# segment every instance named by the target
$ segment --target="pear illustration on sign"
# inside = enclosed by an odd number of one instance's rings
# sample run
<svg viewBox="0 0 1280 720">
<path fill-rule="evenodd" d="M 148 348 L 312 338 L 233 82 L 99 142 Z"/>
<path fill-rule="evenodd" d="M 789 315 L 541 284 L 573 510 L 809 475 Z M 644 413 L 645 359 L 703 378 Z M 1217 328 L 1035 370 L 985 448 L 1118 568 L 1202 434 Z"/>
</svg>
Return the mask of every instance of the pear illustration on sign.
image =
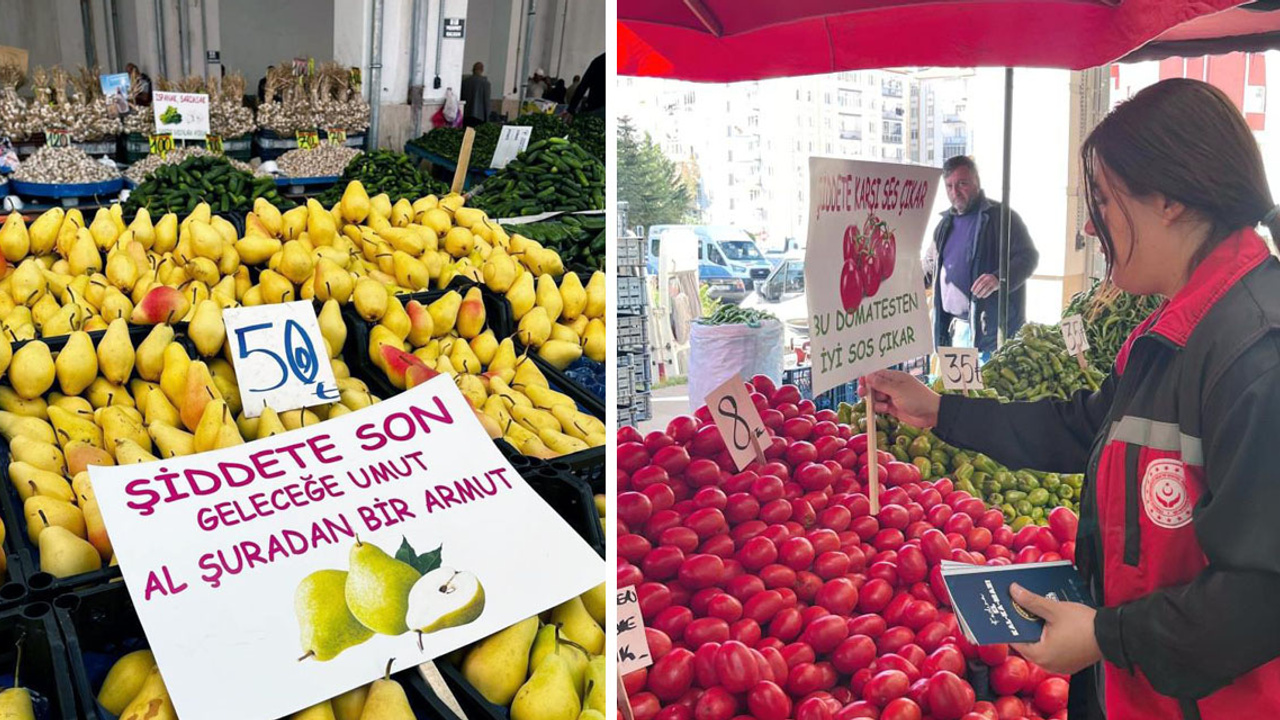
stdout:
<svg viewBox="0 0 1280 720">
<path fill-rule="evenodd" d="M 378 634 L 400 635 L 412 630 L 418 632 L 421 650 L 422 635 L 468 624 L 481 617 L 485 604 L 484 588 L 476 575 L 441 565 L 442 546 L 420 556 L 404 537 L 394 558 L 375 545 L 358 540 L 351 550 L 348 571 L 328 569 L 311 573 L 300 582 L 295 593 L 294 606 L 301 633 L 302 659 L 326 661 Z"/>
<path fill-rule="evenodd" d="M 841 272 L 840 291 L 843 308 L 851 312 L 859 306 L 864 298 L 874 297 L 879 291 L 881 284 L 892 276 L 896 265 L 896 238 L 892 229 L 873 213 L 869 213 L 861 228 L 851 224 L 846 228 L 843 238 L 843 251 L 844 261 Z"/>
</svg>

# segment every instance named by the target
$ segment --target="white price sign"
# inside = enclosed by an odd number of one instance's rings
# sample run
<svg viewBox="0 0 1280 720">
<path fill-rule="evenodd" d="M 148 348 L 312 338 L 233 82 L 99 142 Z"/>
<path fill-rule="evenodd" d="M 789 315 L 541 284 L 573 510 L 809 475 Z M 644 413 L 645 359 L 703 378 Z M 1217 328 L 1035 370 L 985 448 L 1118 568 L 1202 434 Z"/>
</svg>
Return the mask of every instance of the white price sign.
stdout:
<svg viewBox="0 0 1280 720">
<path fill-rule="evenodd" d="M 516 126 L 504 125 L 494 152 L 490 167 L 499 169 L 503 168 L 512 160 L 525 150 L 530 142 L 532 130 L 532 126 Z"/>
<path fill-rule="evenodd" d="M 266 405 L 279 412 L 334 402 L 339 398 L 335 377 L 313 305 L 309 300 L 296 302 L 225 309 L 223 316 L 236 375 L 242 379 L 240 390 L 245 415 L 251 418 L 260 416 Z"/>
<path fill-rule="evenodd" d="M 1082 355 L 1089 347 L 1081 314 L 1077 314 L 1064 318 L 1061 322 L 1061 331 L 1068 354 L 1074 356 Z"/>
<path fill-rule="evenodd" d="M 618 673 L 622 675 L 653 665 L 653 661 L 647 641 L 642 613 L 638 605 L 638 597 L 634 585 L 619 589 L 617 593 L 617 645 Z"/>
<path fill-rule="evenodd" d="M 210 133 L 209 114 L 209 95 L 200 93 L 181 93 L 157 91 L 153 95 L 153 111 L 156 134 L 167 133 L 177 140 L 203 140 Z"/>
<path fill-rule="evenodd" d="M 766 429 L 758 410 L 747 392 L 745 383 L 739 374 L 735 374 L 705 397 L 705 401 L 736 465 L 741 470 L 755 460 L 765 461 L 760 439 L 766 435 Z"/>
<path fill-rule="evenodd" d="M 966 391 L 984 388 L 981 374 L 979 370 L 979 354 L 975 348 L 952 347 L 940 347 L 938 350 L 944 387 L 948 390 L 959 390 Z"/>
</svg>

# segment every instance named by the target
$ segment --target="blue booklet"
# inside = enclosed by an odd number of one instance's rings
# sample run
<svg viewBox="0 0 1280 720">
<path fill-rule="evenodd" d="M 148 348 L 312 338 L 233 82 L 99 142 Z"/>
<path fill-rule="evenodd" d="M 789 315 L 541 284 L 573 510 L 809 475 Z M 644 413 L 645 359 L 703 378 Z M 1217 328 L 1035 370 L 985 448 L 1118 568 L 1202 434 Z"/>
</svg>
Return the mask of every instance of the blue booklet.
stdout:
<svg viewBox="0 0 1280 720">
<path fill-rule="evenodd" d="M 996 566 L 979 566 L 948 561 L 942 561 L 942 578 L 951 596 L 953 609 L 962 632 L 969 641 L 977 645 L 1036 642 L 1041 636 L 1043 620 L 1014 602 L 1010 594 L 1010 586 L 1015 582 L 1031 592 L 1060 600 L 1095 606 L 1085 583 L 1070 561 Z"/>
</svg>

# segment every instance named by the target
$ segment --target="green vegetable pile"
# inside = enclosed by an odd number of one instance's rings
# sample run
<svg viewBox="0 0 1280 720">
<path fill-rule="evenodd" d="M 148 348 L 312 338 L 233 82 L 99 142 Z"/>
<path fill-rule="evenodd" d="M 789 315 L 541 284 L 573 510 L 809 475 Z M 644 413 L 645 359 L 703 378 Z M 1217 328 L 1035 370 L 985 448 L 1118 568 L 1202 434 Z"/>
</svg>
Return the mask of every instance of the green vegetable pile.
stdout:
<svg viewBox="0 0 1280 720">
<path fill-rule="evenodd" d="M 606 259 L 606 237 L 605 228 L 606 220 L 603 215 L 564 215 L 555 220 L 515 225 L 502 225 L 509 234 L 518 233 L 558 252 L 567 267 L 581 266 L 593 270 L 605 271 Z"/>
<path fill-rule="evenodd" d="M 330 207 L 339 201 L 347 185 L 352 181 L 360 181 L 370 197 L 385 193 L 393 203 L 402 198 L 412 201 L 429 194 L 443 194 L 448 192 L 448 187 L 419 171 L 410 157 L 404 154 L 386 150 L 379 150 L 361 154 L 348 163 L 337 183 L 316 198 L 324 207 Z"/>
<path fill-rule="evenodd" d="M 551 138 L 533 143 L 503 169 L 485 181 L 481 192 L 473 196 L 471 204 L 495 218 L 509 218 L 535 215 L 547 212 L 570 212 L 605 209 L 605 172 L 603 164 L 577 145 L 563 138 Z"/>
<path fill-rule="evenodd" d="M 1162 304 L 1159 296 L 1139 296 L 1124 292 L 1109 283 L 1095 283 L 1089 290 L 1075 295 L 1063 313 L 1063 317 L 1079 314 L 1083 317 L 1089 346 L 1086 357 L 1090 365 L 1105 373 L 1109 373 L 1116 357 L 1132 330 L 1154 312 Z"/>
<path fill-rule="evenodd" d="M 606 148 L 605 139 L 606 125 L 603 117 L 593 115 L 576 117 L 570 126 L 568 138 L 585 149 L 602 162 L 606 161 Z"/>
<path fill-rule="evenodd" d="M 527 113 L 518 117 L 512 124 L 523 126 L 529 126 L 533 128 L 529 144 L 552 138 L 564 138 L 569 131 L 569 127 L 557 116 L 545 113 Z"/>
<path fill-rule="evenodd" d="M 408 144 L 456 163 L 461 151 L 465 128 L 439 127 L 409 142 Z M 501 133 L 501 125 L 496 123 L 486 123 L 477 127 L 471 153 L 470 168 L 486 168 L 490 166 L 494 151 Z"/>
<path fill-rule="evenodd" d="M 776 316 L 770 312 L 740 307 L 736 305 L 725 304 L 718 308 L 712 315 L 699 318 L 695 322 L 704 325 L 720 325 L 741 324 L 753 327 L 758 327 L 764 322 L 770 320 L 777 320 Z"/>
<path fill-rule="evenodd" d="M 1033 401 L 1048 398 L 1066 399 L 1083 387 L 1096 390 L 1107 375 L 1092 364 L 1082 370 L 1077 360 L 1066 353 L 1066 347 L 1059 327 L 1028 323 L 1019 330 L 1015 337 L 998 350 L 982 368 L 983 384 L 1006 400 Z"/>
<path fill-rule="evenodd" d="M 877 418 L 877 428 L 881 435 L 881 448 L 893 454 L 898 461 L 917 465 L 925 479 L 952 478 L 956 488 L 982 498 L 992 507 L 1001 510 L 1007 523 L 1016 531 L 1028 524 L 1046 525 L 1048 514 L 1054 507 L 1068 507 L 1078 514 L 1083 475 L 1076 474 L 1066 475 L 1028 470 L 1010 470 L 984 455 L 956 448 L 924 430 L 899 422 L 891 416 L 880 414 Z M 837 411 L 840 420 L 862 431 L 866 430 L 865 402 L 861 401 L 856 405 L 841 403 Z"/>
<path fill-rule="evenodd" d="M 175 106 L 170 105 L 166 107 L 160 118 L 162 123 L 167 124 L 177 124 L 182 122 L 182 116 Z"/>
<path fill-rule="evenodd" d="M 261 197 L 283 211 L 296 205 L 278 193 L 274 180 L 269 176 L 256 178 L 249 173 L 234 168 L 224 156 L 201 155 L 191 157 L 178 164 L 160 166 L 143 182 L 132 191 L 123 209 L 126 215 L 132 216 L 140 208 L 145 208 L 154 216 L 169 212 L 184 214 L 191 213 L 200 202 L 207 202 L 214 212 L 247 211 L 251 209 L 255 199 Z"/>
</svg>

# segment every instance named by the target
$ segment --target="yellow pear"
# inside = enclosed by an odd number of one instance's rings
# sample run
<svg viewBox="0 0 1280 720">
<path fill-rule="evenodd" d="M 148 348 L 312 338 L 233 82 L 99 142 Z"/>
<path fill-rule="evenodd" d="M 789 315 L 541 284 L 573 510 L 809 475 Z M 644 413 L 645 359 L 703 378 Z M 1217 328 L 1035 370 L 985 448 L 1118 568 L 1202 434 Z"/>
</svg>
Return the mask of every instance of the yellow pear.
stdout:
<svg viewBox="0 0 1280 720">
<path fill-rule="evenodd" d="M 538 346 L 538 355 L 559 370 L 564 370 L 582 355 L 583 349 L 578 343 L 561 340 L 548 340 Z"/>
<path fill-rule="evenodd" d="M 599 318 L 603 319 L 606 311 L 606 274 L 597 270 L 592 275 L 585 289 L 586 295 L 586 302 L 583 312 L 588 318 L 594 319 Z"/>
<path fill-rule="evenodd" d="M 378 322 L 387 311 L 389 298 L 384 286 L 378 281 L 365 277 L 355 283 L 353 294 L 356 311 L 366 320 L 370 322 Z"/>
<path fill-rule="evenodd" d="M 0 251 L 9 263 L 15 263 L 24 258 L 30 250 L 31 240 L 27 229 L 20 212 L 13 211 L 7 216 L 3 225 L 0 229 Z"/>
<path fill-rule="evenodd" d="M 148 335 L 138 347 L 136 353 L 135 368 L 140 377 L 149 381 L 156 382 L 160 380 L 164 365 L 164 351 L 174 339 L 174 331 L 172 327 L 166 324 L 159 324 L 154 326 Z"/>
<path fill-rule="evenodd" d="M 257 198 L 254 203 L 253 211 L 263 224 L 272 236 L 277 237 L 281 234 L 283 227 L 282 217 L 278 209 L 268 201 L 263 198 Z"/>
<path fill-rule="evenodd" d="M 145 649 L 132 652 L 122 657 L 112 665 L 98 693 L 97 700 L 106 710 L 114 715 L 119 715 L 134 697 L 138 694 L 155 664 L 154 657 L 151 651 Z"/>
<path fill-rule="evenodd" d="M 551 330 L 551 323 L 545 308 L 537 306 L 524 315 L 518 323 L 517 336 L 520 342 L 527 347 L 538 347 L 548 340 Z"/>
<path fill-rule="evenodd" d="M 216 355 L 222 350 L 226 337 L 226 330 L 222 315 L 222 309 L 215 300 L 205 300 L 196 306 L 195 313 L 188 327 L 188 335 L 191 339 L 202 356 L 209 357 Z"/>
<path fill-rule="evenodd" d="M 103 377 L 112 383 L 118 385 L 123 384 L 131 376 L 136 358 L 136 354 L 129 335 L 128 324 L 124 319 L 117 319 L 112 321 L 97 347 L 98 367 Z"/>
<path fill-rule="evenodd" d="M 606 361 L 607 345 L 606 333 L 604 321 L 600 318 L 593 318 L 588 324 L 583 339 L 583 346 L 586 356 L 597 363 Z"/>
<path fill-rule="evenodd" d="M 177 427 L 158 423 L 149 426 L 148 431 L 155 443 L 157 449 L 162 458 L 179 457 L 194 454 L 194 435 Z"/>
<path fill-rule="evenodd" d="M 434 337 L 442 337 L 449 334 L 454 328 L 462 301 L 461 295 L 456 291 L 451 290 L 435 301 L 429 304 L 427 308 L 432 318 Z"/>
<path fill-rule="evenodd" d="M 32 224 L 29 229 L 30 252 L 37 255 L 48 255 L 52 250 L 66 214 L 62 208 L 53 208 L 41 214 Z"/>
<path fill-rule="evenodd" d="M 90 385 L 98 373 L 98 360 L 92 340 L 87 332 L 79 331 L 71 334 L 54 362 L 60 389 L 65 395 L 77 395 Z"/>
<path fill-rule="evenodd" d="M 56 373 L 54 362 L 48 346 L 42 341 L 34 340 L 24 345 L 14 354 L 8 371 L 10 383 L 20 397 L 31 399 L 41 396 L 52 386 Z"/>
<path fill-rule="evenodd" d="M 153 667 L 139 691 L 120 714 L 117 720 L 177 720 L 177 715 L 158 668 Z"/>
<path fill-rule="evenodd" d="M 561 294 L 553 279 L 550 275 L 544 274 L 538 278 L 537 285 L 536 302 L 538 307 L 542 308 L 546 313 L 548 320 L 553 323 L 559 319 L 563 311 L 564 306 Z"/>
<path fill-rule="evenodd" d="M 354 281 L 350 273 L 331 260 L 322 257 L 316 264 L 313 279 L 316 299 L 323 301 L 330 299 L 335 299 L 342 303 L 346 303 L 354 290 Z"/>
<path fill-rule="evenodd" d="M 537 294 L 535 290 L 533 274 L 526 272 L 517 277 L 511 287 L 507 292 L 506 296 L 512 307 L 513 315 L 517 320 L 522 319 L 525 314 L 537 304 Z"/>
<path fill-rule="evenodd" d="M 335 357 L 341 354 L 346 341 L 347 329 L 342 317 L 340 304 L 334 298 L 325 302 L 318 316 L 318 323 L 323 337 L 329 350 L 329 357 Z M 385 298 L 386 294 L 380 286 L 377 291 Z M 359 295 L 359 285 L 357 285 L 357 299 Z"/>
<path fill-rule="evenodd" d="M 370 212 L 370 202 L 369 197 L 360 181 L 353 181 L 347 184 L 340 202 L 341 213 L 345 221 L 352 223 L 360 223 L 364 221 Z"/>
</svg>

